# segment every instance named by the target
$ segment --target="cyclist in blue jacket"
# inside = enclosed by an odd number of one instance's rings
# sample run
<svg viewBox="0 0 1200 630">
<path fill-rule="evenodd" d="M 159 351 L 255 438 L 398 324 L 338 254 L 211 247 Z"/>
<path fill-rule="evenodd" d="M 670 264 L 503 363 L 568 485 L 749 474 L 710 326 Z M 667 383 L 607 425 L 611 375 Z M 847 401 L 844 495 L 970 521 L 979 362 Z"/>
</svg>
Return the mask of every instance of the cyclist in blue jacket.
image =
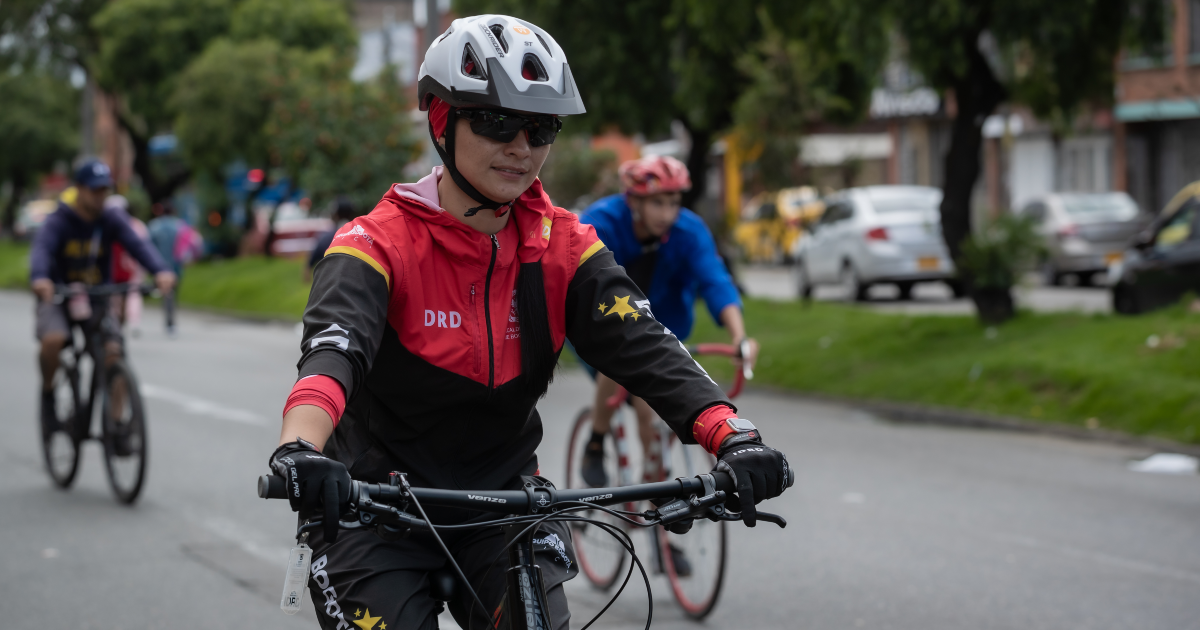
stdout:
<svg viewBox="0 0 1200 630">
<path fill-rule="evenodd" d="M 701 296 L 714 320 L 727 329 L 735 346 L 746 339 L 741 300 L 731 275 L 718 254 L 712 234 L 700 216 L 681 206 L 682 193 L 692 187 L 688 170 L 682 162 L 669 156 L 651 156 L 623 163 L 619 170 L 622 193 L 598 200 L 584 211 L 579 221 L 593 226 L 602 242 L 613 252 L 617 262 L 647 297 L 655 318 L 683 341 L 689 336 L 694 322 L 694 302 Z M 616 392 L 617 383 L 602 374 L 596 374 L 597 390 L 592 416 L 593 432 L 582 461 L 582 479 L 594 488 L 609 485 L 603 466 L 604 438 L 610 430 L 613 411 L 604 402 Z M 661 472 L 661 444 L 654 433 L 654 411 L 640 398 L 632 397 L 644 454 L 644 479 L 656 481 Z M 758 345 L 750 338 L 750 356 L 745 359 L 753 364 Z"/>
</svg>

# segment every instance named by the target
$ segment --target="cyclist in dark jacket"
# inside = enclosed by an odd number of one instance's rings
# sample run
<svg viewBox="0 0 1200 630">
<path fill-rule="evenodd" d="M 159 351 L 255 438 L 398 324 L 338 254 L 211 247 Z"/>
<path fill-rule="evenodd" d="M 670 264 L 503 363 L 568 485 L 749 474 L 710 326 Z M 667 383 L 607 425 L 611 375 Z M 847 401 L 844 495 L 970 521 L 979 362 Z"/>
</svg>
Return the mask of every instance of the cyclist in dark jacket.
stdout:
<svg viewBox="0 0 1200 630">
<path fill-rule="evenodd" d="M 325 528 L 312 533 L 313 562 L 310 586 L 322 628 L 436 628 L 438 605 L 429 595 L 428 575 L 448 563 L 430 537 L 418 533 L 401 540 L 385 540 L 364 529 L 337 533 L 337 516 L 347 508 L 350 478 L 385 483 L 390 471 L 405 471 L 414 485 L 450 489 L 516 489 L 527 483 L 543 485 L 535 452 L 543 434 L 535 403 L 545 394 L 560 351 L 568 337 L 586 359 L 646 399 L 686 442 L 712 449 L 737 479 L 743 513 L 754 519 L 754 503 L 781 494 L 787 477 L 787 460 L 755 435 L 737 434 L 726 420 L 737 417 L 733 405 L 643 303 L 644 297 L 589 226 L 550 202 L 536 178 L 561 125 L 557 116 L 584 113 L 562 51 L 547 32 L 523 20 L 492 15 L 460 19 L 428 49 L 418 85 L 420 107 L 428 111 L 430 135 L 445 164 L 417 183 L 392 186 L 372 212 L 341 228 L 316 269 L 304 323 L 298 379 L 285 406 L 281 443 L 270 459 L 271 469 L 288 480 L 289 498 L 302 519 L 322 519 Z M 463 588 L 449 606 L 462 627 L 509 627 L 501 607 L 506 577 L 490 565 L 505 544 L 499 528 L 446 531 L 447 546 L 488 610 L 482 612 Z M 561 524 L 550 524 L 535 544 L 554 628 L 565 629 L 570 619 L 562 584 L 577 572 L 570 534 Z M 480 515 L 450 510 L 429 511 L 433 522 L 462 522 Z M 495 37 L 498 32 L 524 56 L 505 55 Z M 727 446 L 751 440 L 757 448 L 730 450 Z"/>
<path fill-rule="evenodd" d="M 63 305 L 53 303 L 56 284 L 81 283 L 87 285 L 110 283 L 112 267 L 112 243 L 119 243 L 148 271 L 155 274 L 155 282 L 163 292 L 169 291 L 176 278 L 149 243 L 134 232 L 125 211 L 115 208 L 105 210 L 104 203 L 113 185 L 109 167 L 99 160 L 90 160 L 83 163 L 75 173 L 76 198 L 72 203 L 60 202 L 56 211 L 50 214 L 37 232 L 30 252 L 31 286 L 37 296 L 35 333 L 40 343 L 39 360 L 42 375 L 41 418 L 53 423 L 53 378 L 59 364 L 59 356 L 68 338 L 70 324 Z"/>
</svg>

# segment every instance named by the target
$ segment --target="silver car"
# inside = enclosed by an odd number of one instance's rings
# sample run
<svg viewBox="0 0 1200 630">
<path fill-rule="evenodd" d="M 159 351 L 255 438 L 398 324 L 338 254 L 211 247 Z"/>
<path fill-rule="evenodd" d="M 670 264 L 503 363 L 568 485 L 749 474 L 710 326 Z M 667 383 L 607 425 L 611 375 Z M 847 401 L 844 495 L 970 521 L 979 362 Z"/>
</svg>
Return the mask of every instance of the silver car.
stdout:
<svg viewBox="0 0 1200 630">
<path fill-rule="evenodd" d="M 1042 269 L 1047 284 L 1060 285 L 1066 275 L 1074 275 L 1082 286 L 1090 285 L 1095 274 L 1107 270 L 1110 265 L 1120 261 L 1131 240 L 1148 225 L 1151 217 L 1140 213 L 1137 205 L 1131 197 L 1123 192 L 1105 193 L 1052 193 L 1041 195 L 1024 204 L 1018 211 L 1019 215 L 1031 217 L 1038 223 L 1038 231 L 1042 235 L 1047 253 Z"/>
<path fill-rule="evenodd" d="M 961 290 L 954 281 L 955 269 L 942 239 L 939 208 L 943 193 L 937 188 L 915 186 L 871 186 L 844 190 L 825 199 L 826 209 L 819 219 L 797 243 L 794 252 L 794 277 L 800 297 L 810 297 L 815 285 L 839 285 L 845 286 L 846 294 L 856 300 L 866 300 L 871 285 L 890 283 L 898 286 L 901 299 L 909 299 L 914 285 L 919 282 L 944 281 L 960 296 Z"/>
</svg>

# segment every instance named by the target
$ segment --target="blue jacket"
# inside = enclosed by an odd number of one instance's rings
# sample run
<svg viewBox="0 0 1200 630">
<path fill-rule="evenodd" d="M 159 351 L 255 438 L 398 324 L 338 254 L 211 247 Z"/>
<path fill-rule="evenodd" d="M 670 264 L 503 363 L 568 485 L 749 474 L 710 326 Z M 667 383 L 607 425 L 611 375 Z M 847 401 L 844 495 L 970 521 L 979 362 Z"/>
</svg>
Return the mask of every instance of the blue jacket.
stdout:
<svg viewBox="0 0 1200 630">
<path fill-rule="evenodd" d="M 137 235 L 129 225 L 128 215 L 121 210 L 105 209 L 96 222 L 87 222 L 66 204 L 61 202 L 56 211 L 50 214 L 36 233 L 30 255 L 31 270 L 30 280 L 48 278 L 57 283 L 81 282 L 94 285 L 108 283 L 111 277 L 111 244 L 118 242 L 144 267 L 153 274 L 168 269 L 151 244 Z"/>
<path fill-rule="evenodd" d="M 694 323 L 694 303 L 698 295 L 702 297 L 713 319 L 720 325 L 720 312 L 732 303 L 741 306 L 740 297 L 728 270 L 718 255 L 712 234 L 699 216 L 685 208 L 659 248 L 648 297 L 654 317 L 683 341 L 689 336 Z M 631 211 L 623 196 L 619 194 L 600 199 L 585 210 L 579 219 L 583 223 L 593 225 L 600 239 L 613 253 L 618 264 L 627 267 L 642 255 L 642 246 L 634 233 Z"/>
</svg>

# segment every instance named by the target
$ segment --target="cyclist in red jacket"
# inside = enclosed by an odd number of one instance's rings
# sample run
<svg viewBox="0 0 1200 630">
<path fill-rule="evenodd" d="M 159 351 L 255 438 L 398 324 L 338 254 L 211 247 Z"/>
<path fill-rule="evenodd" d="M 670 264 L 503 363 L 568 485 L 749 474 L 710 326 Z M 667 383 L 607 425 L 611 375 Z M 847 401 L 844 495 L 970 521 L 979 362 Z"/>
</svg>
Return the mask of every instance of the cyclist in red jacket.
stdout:
<svg viewBox="0 0 1200 630">
<path fill-rule="evenodd" d="M 310 586 L 322 628 L 435 628 L 439 603 L 429 597 L 428 575 L 448 562 L 432 539 L 418 533 L 401 540 L 385 540 L 365 530 L 337 532 L 337 516 L 347 509 L 350 478 L 385 483 L 390 471 L 405 471 L 415 486 L 458 489 L 515 489 L 529 483 L 543 486 L 535 453 L 543 432 L 535 404 L 546 391 L 564 342 L 569 338 L 583 358 L 648 402 L 684 441 L 704 444 L 736 479 L 740 508 L 748 524 L 755 523 L 754 504 L 782 493 L 788 476 L 785 455 L 764 445 L 758 432 L 737 429 L 735 408 L 674 337 L 654 319 L 641 294 L 591 228 L 551 203 L 536 178 L 565 116 L 585 112 L 563 51 L 549 34 L 531 23 L 505 16 L 489 15 L 458 19 L 428 50 L 419 78 L 420 108 L 428 111 L 430 134 L 445 165 L 415 184 L 393 185 L 372 212 L 340 228 L 315 271 L 306 313 L 298 380 L 285 406 L 280 446 L 269 459 L 272 470 L 288 479 L 290 501 L 302 519 L 321 519 L 325 527 L 308 540 L 314 556 Z M 506 576 L 488 569 L 505 542 L 498 528 L 454 530 L 442 534 L 453 556 L 487 607 L 502 602 Z M 564 526 L 546 525 L 536 545 L 555 628 L 567 628 L 569 616 L 562 584 L 577 572 L 570 535 Z M 482 611 L 462 592 L 448 606 L 462 627 L 507 626 L 504 610 Z M 429 511 L 434 523 L 466 522 L 481 514 L 446 509 Z"/>
</svg>

